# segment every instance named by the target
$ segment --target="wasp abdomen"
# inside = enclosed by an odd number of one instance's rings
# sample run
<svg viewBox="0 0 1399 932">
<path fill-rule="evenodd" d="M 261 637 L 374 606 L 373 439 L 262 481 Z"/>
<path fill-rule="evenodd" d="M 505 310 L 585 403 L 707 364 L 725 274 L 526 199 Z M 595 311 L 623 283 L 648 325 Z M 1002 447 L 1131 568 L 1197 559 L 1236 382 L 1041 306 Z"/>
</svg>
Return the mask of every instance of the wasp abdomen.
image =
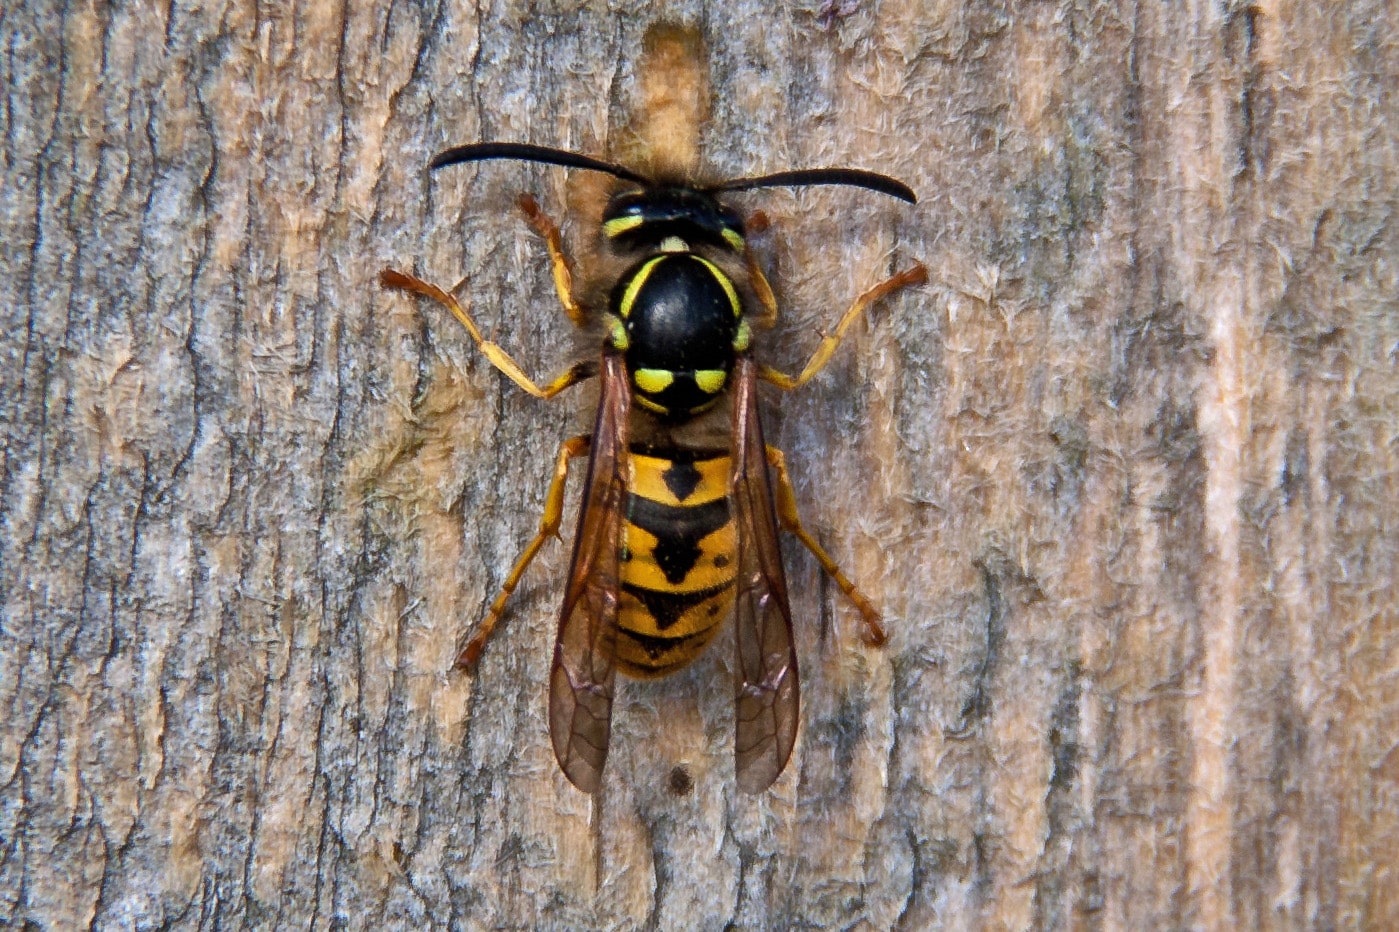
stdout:
<svg viewBox="0 0 1399 932">
<path fill-rule="evenodd" d="M 618 668 L 632 677 L 656 677 L 684 666 L 698 655 L 730 613 L 734 597 L 736 535 L 727 495 L 730 455 L 676 451 L 661 455 L 631 454 L 633 474 L 626 505 L 620 571 L 617 658 Z"/>
</svg>

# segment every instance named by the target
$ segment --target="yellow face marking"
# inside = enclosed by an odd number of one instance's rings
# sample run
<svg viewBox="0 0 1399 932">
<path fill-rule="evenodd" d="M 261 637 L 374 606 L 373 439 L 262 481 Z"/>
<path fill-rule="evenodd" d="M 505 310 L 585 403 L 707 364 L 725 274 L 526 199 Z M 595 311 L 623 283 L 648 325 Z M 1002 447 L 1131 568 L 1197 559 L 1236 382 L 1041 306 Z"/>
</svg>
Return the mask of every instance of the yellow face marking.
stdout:
<svg viewBox="0 0 1399 932">
<path fill-rule="evenodd" d="M 642 225 L 644 218 L 640 216 L 624 216 L 607 220 L 603 225 L 604 234 L 611 239 Z"/>
<path fill-rule="evenodd" d="M 750 325 L 746 317 L 740 319 L 738 329 L 732 344 L 734 351 L 741 353 L 745 352 L 750 348 L 752 334 Z"/>
<path fill-rule="evenodd" d="M 701 257 L 696 256 L 711 272 L 727 294 L 735 317 L 740 317 L 742 313 L 742 308 L 740 300 L 734 285 L 726 274 L 711 262 Z"/>
<path fill-rule="evenodd" d="M 742 235 L 732 228 L 725 227 L 721 234 L 726 242 L 737 252 L 743 252 L 745 248 L 745 241 Z"/>
<path fill-rule="evenodd" d="M 641 266 L 628 284 L 621 299 L 619 309 L 621 318 L 625 319 L 629 316 L 637 295 L 645 283 L 657 263 L 662 260 L 665 256 L 656 256 L 651 259 Z"/>
<path fill-rule="evenodd" d="M 716 394 L 724 387 L 728 374 L 723 370 L 718 370 L 698 370 L 694 372 L 694 378 L 698 387 L 707 394 Z"/>
<path fill-rule="evenodd" d="M 675 378 L 674 373 L 666 370 L 650 369 L 637 369 L 633 374 L 633 382 L 641 391 L 651 394 L 659 393 L 672 384 Z"/>
</svg>

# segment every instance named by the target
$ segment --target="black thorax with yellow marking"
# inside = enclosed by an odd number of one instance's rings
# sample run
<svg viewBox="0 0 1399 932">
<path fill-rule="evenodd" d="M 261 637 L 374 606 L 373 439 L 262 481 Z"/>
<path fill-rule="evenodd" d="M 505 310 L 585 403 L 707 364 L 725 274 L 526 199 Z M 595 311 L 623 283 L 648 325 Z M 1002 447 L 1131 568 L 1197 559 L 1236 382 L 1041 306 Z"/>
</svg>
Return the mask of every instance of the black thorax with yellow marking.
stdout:
<svg viewBox="0 0 1399 932">
<path fill-rule="evenodd" d="M 603 219 L 602 231 L 614 248 L 640 252 L 643 256 L 624 273 L 613 288 L 610 301 L 609 346 L 624 353 L 635 400 L 641 407 L 665 419 L 680 420 L 700 412 L 714 403 L 725 389 L 737 354 L 747 350 L 751 336 L 735 282 L 716 264 L 693 250 L 698 244 L 743 255 L 743 226 L 738 216 L 711 197 L 694 189 L 661 187 L 622 193 L 611 200 Z"/>
</svg>

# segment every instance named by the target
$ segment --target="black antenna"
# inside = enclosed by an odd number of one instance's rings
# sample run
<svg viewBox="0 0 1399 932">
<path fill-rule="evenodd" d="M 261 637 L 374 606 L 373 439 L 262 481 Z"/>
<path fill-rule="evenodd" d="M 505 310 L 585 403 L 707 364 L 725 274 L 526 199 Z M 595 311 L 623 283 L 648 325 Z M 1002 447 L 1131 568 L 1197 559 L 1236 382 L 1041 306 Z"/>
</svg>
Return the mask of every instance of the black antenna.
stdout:
<svg viewBox="0 0 1399 932">
<path fill-rule="evenodd" d="M 521 160 L 603 172 L 646 187 L 653 187 L 655 182 L 623 166 L 566 150 L 524 143 L 487 142 L 471 144 L 450 148 L 436 155 L 428 165 L 432 169 L 465 162 L 504 159 Z M 889 176 L 865 170 L 846 168 L 820 168 L 785 171 L 761 176 L 728 180 L 701 190 L 707 193 L 774 187 L 818 185 L 841 185 L 865 188 L 914 204 L 918 203 L 916 195 L 908 185 Z"/>
<path fill-rule="evenodd" d="M 894 178 L 870 171 L 846 168 L 823 168 L 785 171 L 762 176 L 729 180 L 705 189 L 708 193 L 770 187 L 817 185 L 844 185 L 864 188 L 894 197 L 912 204 L 917 204 L 916 195 L 910 187 Z"/>
<path fill-rule="evenodd" d="M 531 144 L 490 142 L 464 145 L 448 149 L 436 155 L 428 165 L 433 169 L 464 162 L 497 159 L 515 159 L 604 172 L 625 180 L 645 186 L 652 185 L 649 180 L 625 167 L 569 151 Z"/>
</svg>

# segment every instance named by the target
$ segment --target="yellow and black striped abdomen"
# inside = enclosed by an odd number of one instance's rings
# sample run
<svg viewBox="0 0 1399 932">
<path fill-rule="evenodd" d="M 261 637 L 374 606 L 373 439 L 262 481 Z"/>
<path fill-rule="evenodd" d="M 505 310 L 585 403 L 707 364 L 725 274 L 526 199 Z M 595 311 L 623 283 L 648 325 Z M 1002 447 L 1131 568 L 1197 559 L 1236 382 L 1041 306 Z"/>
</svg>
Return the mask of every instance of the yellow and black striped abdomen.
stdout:
<svg viewBox="0 0 1399 932">
<path fill-rule="evenodd" d="M 727 496 L 730 462 L 728 454 L 682 452 L 663 456 L 631 454 L 633 476 L 626 506 L 621 559 L 621 584 L 616 661 L 619 671 L 634 677 L 658 677 L 684 666 L 698 655 L 731 612 L 734 596 L 736 536 Z"/>
</svg>

